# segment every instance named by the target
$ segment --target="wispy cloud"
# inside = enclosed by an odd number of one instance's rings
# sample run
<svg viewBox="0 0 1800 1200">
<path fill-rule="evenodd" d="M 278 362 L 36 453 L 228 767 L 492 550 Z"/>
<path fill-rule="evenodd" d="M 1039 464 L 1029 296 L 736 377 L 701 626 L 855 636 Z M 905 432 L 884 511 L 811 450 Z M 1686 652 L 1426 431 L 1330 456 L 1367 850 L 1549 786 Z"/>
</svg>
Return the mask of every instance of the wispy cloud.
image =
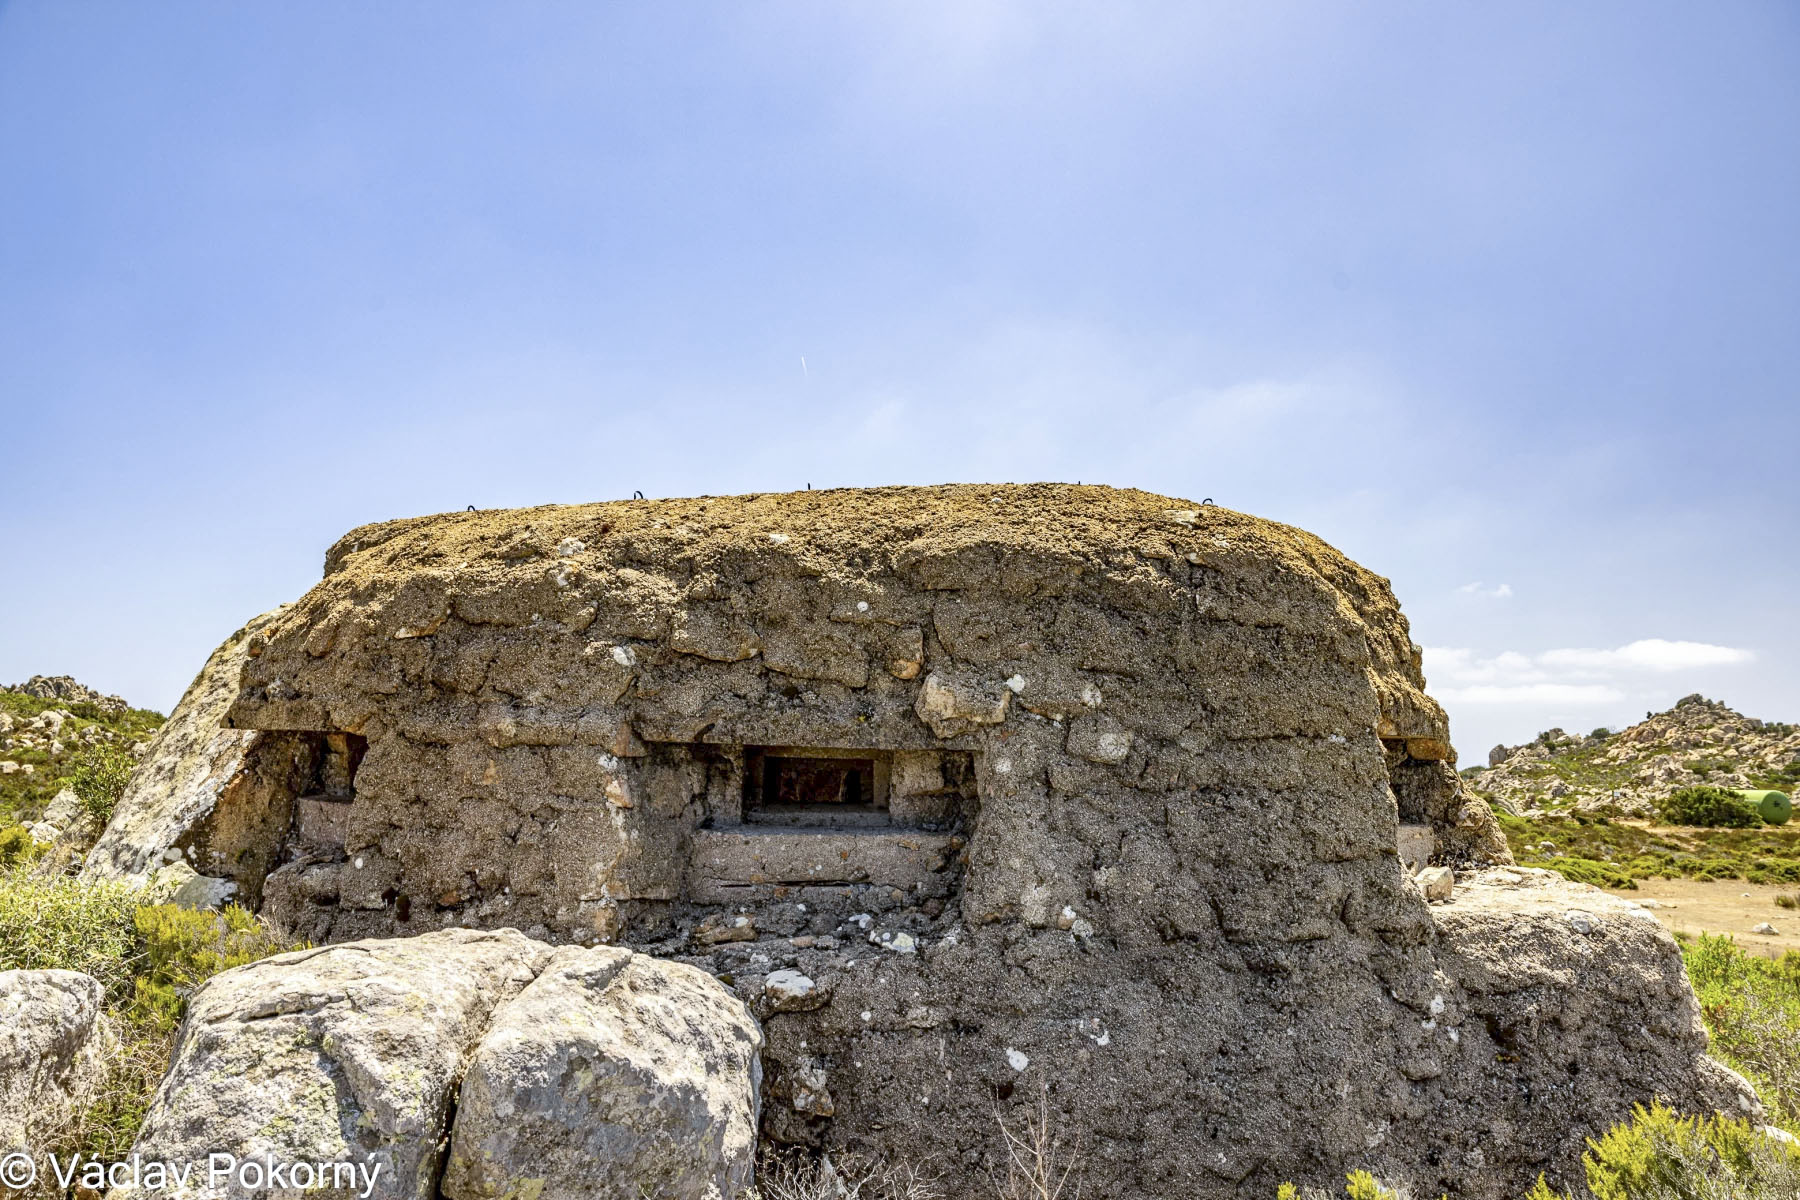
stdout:
<svg viewBox="0 0 1800 1200">
<path fill-rule="evenodd" d="M 1736 665 L 1755 660 L 1749 650 L 1698 642 L 1644 639 L 1611 649 L 1560 648 L 1529 655 L 1511 650 L 1485 656 L 1464 648 L 1427 648 L 1425 658 L 1428 675 L 1442 685 L 1432 689 L 1445 702 L 1477 704 L 1606 704 L 1623 700 L 1631 675 L 1644 673 L 1663 674 L 1691 669 Z"/>
<path fill-rule="evenodd" d="M 1663 672 L 1694 668 L 1741 664 L 1753 661 L 1754 655 L 1747 650 L 1698 642 L 1644 639 L 1610 650 L 1566 649 L 1549 651 L 1540 656 L 1541 661 L 1553 668 L 1573 670 L 1605 671 L 1621 668 L 1632 668 Z"/>
<path fill-rule="evenodd" d="M 1562 704 L 1571 705 L 1608 704 L 1623 700 L 1625 693 L 1616 687 L 1599 684 L 1533 683 L 1505 685 L 1482 685 L 1434 689 L 1434 694 L 1443 701 L 1479 704 Z"/>
<path fill-rule="evenodd" d="M 1463 585 L 1457 589 L 1459 593 L 1476 597 L 1488 599 L 1506 599 L 1512 597 L 1513 590 L 1510 584 L 1502 583 L 1492 587 L 1487 587 L 1482 581 L 1474 581 Z"/>
</svg>

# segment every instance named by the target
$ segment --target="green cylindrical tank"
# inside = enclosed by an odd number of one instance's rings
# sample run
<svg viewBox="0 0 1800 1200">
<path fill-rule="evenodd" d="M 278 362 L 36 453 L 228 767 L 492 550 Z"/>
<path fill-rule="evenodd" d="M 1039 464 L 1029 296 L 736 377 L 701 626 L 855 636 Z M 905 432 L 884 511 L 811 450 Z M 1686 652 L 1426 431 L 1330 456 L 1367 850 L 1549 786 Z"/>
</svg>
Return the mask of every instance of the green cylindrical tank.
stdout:
<svg viewBox="0 0 1800 1200">
<path fill-rule="evenodd" d="M 1772 825 L 1786 824 L 1792 813 L 1792 805 L 1790 797 L 1782 792 L 1773 790 L 1741 789 L 1740 794 L 1752 805 L 1757 808 L 1759 814 L 1766 823 Z"/>
</svg>

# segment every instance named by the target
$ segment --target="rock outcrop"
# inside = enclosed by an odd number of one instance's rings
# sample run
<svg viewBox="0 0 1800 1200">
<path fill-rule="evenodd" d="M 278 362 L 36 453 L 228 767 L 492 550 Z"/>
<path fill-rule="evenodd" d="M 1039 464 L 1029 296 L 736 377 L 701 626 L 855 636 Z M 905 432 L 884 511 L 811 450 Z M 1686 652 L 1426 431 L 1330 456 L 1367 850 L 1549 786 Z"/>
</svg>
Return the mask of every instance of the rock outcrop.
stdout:
<svg viewBox="0 0 1800 1200">
<path fill-rule="evenodd" d="M 372 1196 L 429 1200 L 435 1193 L 444 1139 L 461 1073 L 496 1008 L 523 990 L 548 960 L 552 949 L 511 931 L 485 932 L 453 930 L 418 938 L 345 944 L 280 955 L 216 975 L 195 993 L 168 1073 L 149 1110 L 134 1150 L 146 1159 L 205 1163 L 212 1152 L 289 1163 L 356 1162 L 376 1180 Z M 235 1180 L 205 1195 L 254 1195 Z"/>
<path fill-rule="evenodd" d="M 1565 904 L 1519 904 L 1503 926 L 1459 916 L 1491 887 L 1459 881 L 1510 860 L 1491 815 L 1456 776 L 1448 730 L 1388 584 L 1304 532 L 1208 506 L 1109 488 L 1041 485 L 880 489 L 447 514 L 356 529 L 328 552 L 324 582 L 238 643 L 227 725 L 304 750 L 255 822 L 220 830 L 222 812 L 159 824 L 144 850 L 123 830 L 106 859 L 136 872 L 168 846 L 237 847 L 224 866 L 262 912 L 321 942 L 463 926 L 515 926 L 547 942 L 623 945 L 702 966 L 764 1014 L 763 1139 L 909 1160 L 943 1172 L 951 1192 L 973 1189 L 1003 1155 L 994 1115 L 1041 1102 L 1067 1139 L 1082 1141 L 1089 1194 L 1180 1198 L 1270 1193 L 1279 1179 L 1327 1183 L 1362 1165 L 1422 1193 L 1511 1200 L 1541 1171 L 1572 1181 L 1583 1141 L 1635 1100 L 1712 1108 L 1725 1094 L 1685 1013 L 1652 1024 L 1631 992 L 1686 998 L 1679 962 L 1648 930 L 1601 921 L 1591 940 L 1564 943 Z M 1517 1050 L 1524 991 L 1617 976 L 1560 1022 L 1538 1022 L 1532 1054 Z M 1451 900 L 1430 906 L 1400 860 L 1454 868 Z M 1495 938 L 1522 956 L 1503 973 L 1483 948 Z M 546 1112 L 545 1137 L 575 1139 L 580 1129 Z M 1480 1171 L 1442 1147 L 1486 1147 Z M 487 1189 L 473 1161 L 454 1177 Z"/>
<path fill-rule="evenodd" d="M 541 1200 L 638 1200 L 643 1195 L 679 1200 L 742 1196 L 754 1180 L 760 1030 L 746 1008 L 710 976 L 694 967 L 661 961 L 613 947 L 559 949 L 536 979 L 496 1013 L 461 1086 L 442 1193 L 449 1200 L 480 1200 L 529 1194 Z"/>
<path fill-rule="evenodd" d="M 1630 1118 L 1632 1106 L 1652 1096 L 1679 1097 L 1690 1107 L 1742 1116 L 1761 1115 L 1754 1091 L 1743 1079 L 1705 1056 L 1707 1035 L 1674 938 L 1647 909 L 1546 870 L 1511 866 L 1460 875 L 1450 902 L 1432 907 L 1440 971 L 1453 986 L 1435 994 L 1421 1016 L 1442 1035 L 1423 1059 L 1400 1064 L 1408 1078 L 1461 1075 L 1466 1101 L 1492 1114 L 1483 1129 L 1452 1131 L 1432 1109 L 1422 1107 L 1415 1118 L 1438 1129 L 1444 1158 L 1461 1162 L 1462 1178 L 1480 1177 L 1567 1137 L 1572 1112 L 1603 1129 Z M 1513 1107 L 1499 1100 L 1522 1083 L 1532 1088 L 1535 1103 Z"/>
<path fill-rule="evenodd" d="M 126 711 L 131 705 L 118 695 L 106 695 L 84 685 L 69 676 L 47 676 L 36 675 L 24 683 L 13 685 L 3 690 L 44 700 L 55 700 L 71 704 L 89 704 L 104 712 L 117 713 Z"/>
<path fill-rule="evenodd" d="M 105 1058 L 115 1043 L 102 1010 L 103 991 L 97 979 L 68 970 L 0 970 L 0 1154 L 25 1149 L 39 1150 L 42 1136 L 53 1133 L 106 1076 Z"/>
<path fill-rule="evenodd" d="M 279 609 L 251 620 L 216 650 L 153 739 L 118 803 L 112 820 L 85 858 L 83 877 L 141 882 L 164 863 L 182 857 L 201 874 L 228 880 L 239 898 L 254 906 L 259 900 L 261 884 L 294 819 L 294 797 L 322 757 L 322 739 L 281 733 L 271 734 L 227 728 L 223 718 L 236 699 L 248 644 L 283 611 Z"/>
<path fill-rule="evenodd" d="M 1703 784 L 1731 788 L 1773 788 L 1791 793 L 1800 785 L 1800 726 L 1747 718 L 1724 704 L 1695 694 L 1685 697 L 1672 708 L 1616 733 L 1601 730 L 1583 737 L 1552 728 L 1523 746 L 1497 746 L 1489 753 L 1489 767 L 1472 777 L 1473 789 L 1509 811 L 1523 816 L 1568 810 L 1640 818 L 1655 818 L 1660 801 L 1681 788 Z"/>
<path fill-rule="evenodd" d="M 145 1160 L 206 1163 L 215 1152 L 241 1162 L 307 1164 L 308 1178 L 337 1180 L 342 1165 L 355 1168 L 358 1187 L 324 1192 L 426 1200 L 441 1193 L 449 1197 L 738 1196 L 749 1186 L 753 1167 L 758 1028 L 746 1008 L 703 971 L 610 948 L 554 948 L 512 932 L 450 930 L 410 938 L 367 941 L 289 953 L 219 974 L 196 991 L 167 1076 L 152 1105 L 134 1150 Z M 195 1178 L 196 1195 L 209 1197 L 314 1191 L 233 1174 L 219 1180 Z"/>
</svg>

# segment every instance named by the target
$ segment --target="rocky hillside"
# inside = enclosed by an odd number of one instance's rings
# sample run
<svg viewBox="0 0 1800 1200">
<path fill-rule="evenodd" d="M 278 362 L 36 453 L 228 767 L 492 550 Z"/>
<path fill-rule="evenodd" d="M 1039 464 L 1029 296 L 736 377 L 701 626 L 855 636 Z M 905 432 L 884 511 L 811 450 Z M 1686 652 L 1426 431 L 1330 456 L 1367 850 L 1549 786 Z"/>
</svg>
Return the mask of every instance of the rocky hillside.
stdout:
<svg viewBox="0 0 1800 1200">
<path fill-rule="evenodd" d="M 1680 700 L 1674 707 L 1617 733 L 1601 729 L 1583 737 L 1552 728 L 1527 745 L 1494 747 L 1487 768 L 1471 768 L 1463 774 L 1475 791 L 1512 814 L 1525 816 L 1569 812 L 1640 817 L 1654 817 L 1658 802 L 1679 788 L 1703 784 L 1736 788 L 1773 788 L 1791 792 L 1800 784 L 1800 726 L 1748 718 L 1722 703 L 1694 694 Z"/>
<path fill-rule="evenodd" d="M 0 827 L 37 820 L 56 793 L 69 785 L 86 752 L 102 746 L 132 753 L 163 723 L 162 714 L 133 707 L 120 697 L 104 695 L 66 676 L 35 676 L 27 682 L 0 690 Z"/>
<path fill-rule="evenodd" d="M 116 695 L 105 695 L 80 683 L 69 676 L 40 676 L 4 690 L 20 695 L 43 700 L 57 701 L 65 704 L 88 705 L 106 713 L 117 714 L 127 711 L 132 707 L 122 698 Z"/>
</svg>

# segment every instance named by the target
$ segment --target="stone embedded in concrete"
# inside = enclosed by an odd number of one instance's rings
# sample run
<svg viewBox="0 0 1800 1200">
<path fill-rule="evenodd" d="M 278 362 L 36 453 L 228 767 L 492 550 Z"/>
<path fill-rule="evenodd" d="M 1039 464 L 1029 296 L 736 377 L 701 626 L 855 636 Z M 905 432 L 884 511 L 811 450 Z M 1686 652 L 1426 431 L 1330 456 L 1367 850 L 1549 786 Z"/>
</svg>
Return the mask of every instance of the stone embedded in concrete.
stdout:
<svg viewBox="0 0 1800 1200">
<path fill-rule="evenodd" d="M 1428 902 L 1445 902 L 1452 898 L 1455 881 L 1454 874 L 1450 868 L 1441 866 L 1425 868 L 1418 873 L 1418 880 L 1422 893 Z"/>
<path fill-rule="evenodd" d="M 993 725 L 1004 721 L 1012 693 L 1002 681 L 989 681 L 967 676 L 947 676 L 934 673 L 927 675 L 914 708 L 920 718 L 940 737 L 950 737 L 984 725 Z"/>
</svg>

